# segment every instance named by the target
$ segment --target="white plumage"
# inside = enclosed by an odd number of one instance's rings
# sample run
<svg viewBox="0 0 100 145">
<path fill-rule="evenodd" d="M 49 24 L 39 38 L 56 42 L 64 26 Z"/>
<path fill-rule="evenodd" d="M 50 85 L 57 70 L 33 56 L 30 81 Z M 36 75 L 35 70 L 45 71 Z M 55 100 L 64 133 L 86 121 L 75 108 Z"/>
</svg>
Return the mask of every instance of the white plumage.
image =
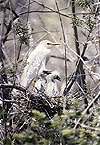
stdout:
<svg viewBox="0 0 100 145">
<path fill-rule="evenodd" d="M 39 44 L 32 52 L 29 56 L 27 60 L 27 65 L 26 65 L 22 74 L 21 81 L 21 85 L 27 88 L 28 88 L 33 79 L 37 79 L 45 68 L 46 65 L 51 55 L 51 51 L 50 47 L 53 45 L 61 45 L 58 43 L 53 43 L 48 40 L 44 40 L 39 43 Z"/>
<path fill-rule="evenodd" d="M 44 70 L 40 75 L 35 84 L 35 88 L 36 92 L 40 91 L 41 92 L 45 92 L 47 85 L 47 81 L 46 76 L 52 73 L 51 72 L 51 71 Z"/>
<path fill-rule="evenodd" d="M 55 70 L 56 71 L 51 72 L 53 73 L 48 76 L 49 77 L 49 81 L 47 85 L 46 94 L 50 97 L 54 97 L 59 95 L 59 90 L 57 84 L 58 83 L 54 80 L 58 80 L 61 81 L 61 78 L 59 76 L 59 72 Z M 47 81 L 48 81 L 48 80 L 47 79 Z"/>
</svg>

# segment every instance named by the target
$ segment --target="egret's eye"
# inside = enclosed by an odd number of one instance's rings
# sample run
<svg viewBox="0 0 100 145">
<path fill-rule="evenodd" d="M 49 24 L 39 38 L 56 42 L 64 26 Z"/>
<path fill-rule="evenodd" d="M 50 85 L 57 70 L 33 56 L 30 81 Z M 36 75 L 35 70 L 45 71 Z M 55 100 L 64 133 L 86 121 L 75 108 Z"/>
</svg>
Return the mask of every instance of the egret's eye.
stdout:
<svg viewBox="0 0 100 145">
<path fill-rule="evenodd" d="M 47 44 L 48 45 L 50 45 L 49 41 Z"/>
</svg>

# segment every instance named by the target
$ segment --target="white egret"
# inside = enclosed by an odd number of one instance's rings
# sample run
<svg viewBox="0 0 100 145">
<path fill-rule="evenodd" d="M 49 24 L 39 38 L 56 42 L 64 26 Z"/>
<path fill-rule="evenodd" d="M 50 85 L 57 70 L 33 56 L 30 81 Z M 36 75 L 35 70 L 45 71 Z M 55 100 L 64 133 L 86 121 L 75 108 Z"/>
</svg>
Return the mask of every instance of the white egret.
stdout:
<svg viewBox="0 0 100 145">
<path fill-rule="evenodd" d="M 55 71 L 52 72 L 48 77 L 49 77 L 49 81 L 47 85 L 46 94 L 50 97 L 55 97 L 59 95 L 59 90 L 57 84 L 58 83 L 54 80 L 58 80 L 61 81 L 61 78 L 59 76 L 59 72 L 55 70 Z M 48 81 L 48 80 L 47 79 L 47 81 Z"/>
<path fill-rule="evenodd" d="M 50 58 L 51 54 L 51 46 L 56 45 L 61 45 L 58 43 L 53 43 L 48 40 L 44 40 L 39 43 L 39 44 L 32 52 L 29 56 L 27 60 L 27 65 L 26 65 L 22 74 L 21 81 L 21 85 L 27 88 L 28 88 L 33 80 L 38 78 L 42 72 L 44 69 L 45 71 L 45 67 L 47 63 Z"/>
</svg>

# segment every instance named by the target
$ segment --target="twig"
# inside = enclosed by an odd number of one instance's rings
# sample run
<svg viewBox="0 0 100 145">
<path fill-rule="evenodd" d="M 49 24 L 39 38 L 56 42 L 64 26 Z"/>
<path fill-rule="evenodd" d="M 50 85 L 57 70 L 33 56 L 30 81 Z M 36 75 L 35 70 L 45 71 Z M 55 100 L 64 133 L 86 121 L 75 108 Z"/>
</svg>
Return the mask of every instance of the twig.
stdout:
<svg viewBox="0 0 100 145">
<path fill-rule="evenodd" d="M 0 88 L 14 88 L 21 91 L 26 92 L 26 88 L 24 88 L 21 86 L 10 84 L 0 84 Z"/>
<path fill-rule="evenodd" d="M 68 46 L 69 49 L 75 54 L 77 54 L 75 55 L 79 57 L 79 58 L 88 70 L 91 74 L 98 76 L 97 80 L 98 79 L 99 80 L 100 79 L 100 75 L 98 73 L 94 73 L 91 69 L 91 68 L 88 67 L 85 62 L 82 58 L 82 57 L 78 55 L 75 51 Z"/>
<path fill-rule="evenodd" d="M 70 18 L 72 18 L 66 14 L 62 13 L 57 11 L 52 8 L 49 7 L 42 3 L 35 0 L 32 1 L 40 5 L 44 8 L 46 8 L 50 10 L 51 11 L 48 11 L 49 12 L 54 12 L 62 15 L 63 16 Z M 29 13 L 38 12 L 43 12 L 41 13 L 46 12 L 47 13 L 47 11 L 34 11 L 33 9 L 33 11 L 29 11 Z M 27 11 L 20 13 L 18 14 L 21 15 L 28 13 L 27 12 Z"/>
<path fill-rule="evenodd" d="M 74 13 L 70 13 L 67 15 L 74 15 L 72 14 L 79 15 L 90 15 L 97 14 L 96 12 L 76 12 Z M 99 11 L 98 13 L 98 15 L 100 15 Z"/>
<path fill-rule="evenodd" d="M 66 49 L 66 45 L 64 45 L 65 47 L 65 70 L 66 84 L 66 91 L 67 89 L 67 62 Z M 64 43 L 66 44 L 66 40 L 64 30 L 62 19 L 60 15 L 60 13 L 59 16 L 61 27 L 62 30 Z M 66 104 L 66 93 L 64 96 L 63 110 L 63 112 L 65 112 Z M 56 0 L 55 1 L 56 5 L 58 12 L 59 12 L 59 8 Z M 66 92 L 67 94 L 67 91 Z"/>
<path fill-rule="evenodd" d="M 80 123 L 81 126 L 89 130 L 94 131 L 99 131 L 100 133 L 100 128 L 91 127 L 86 125 L 82 123 L 81 125 Z"/>
<path fill-rule="evenodd" d="M 56 55 L 51 55 L 51 57 L 59 59 L 65 60 L 65 57 L 55 56 Z M 66 57 L 66 61 L 72 62 L 72 60 L 71 60 L 67 58 Z"/>
<path fill-rule="evenodd" d="M 17 62 L 19 59 L 19 58 L 22 46 L 22 44 L 21 42 L 19 49 L 17 57 Z"/>
<path fill-rule="evenodd" d="M 71 13 L 67 14 L 59 12 L 55 10 L 50 10 L 52 11 L 48 10 L 49 11 L 45 10 L 30 10 L 29 13 L 52 13 L 57 13 L 65 17 L 72 18 L 71 16 L 74 14 L 77 15 L 90 15 L 97 14 L 96 12 L 92 12 L 88 13 L 85 12 L 84 14 L 84 12 L 80 13 Z M 23 12 L 22 12 L 18 14 L 19 16 L 25 14 L 27 14 L 29 12 L 25 11 Z M 98 13 L 99 16 L 100 14 L 100 13 Z"/>
<path fill-rule="evenodd" d="M 62 19 L 59 13 L 59 16 L 59 17 L 62 30 L 64 42 L 66 44 L 66 40 L 64 30 Z M 67 61 L 66 50 L 66 45 L 65 46 L 65 71 L 66 83 L 66 87 L 67 85 L 67 62 L 66 59 Z M 59 12 L 59 8 L 56 0 L 55 1 L 56 5 L 58 12 Z"/>
<path fill-rule="evenodd" d="M 84 116 L 84 115 L 89 109 L 92 105 L 100 96 L 100 90 L 94 99 L 93 99 L 84 111 L 83 111 L 81 116 L 78 120 L 74 127 L 75 130 L 77 126 L 81 120 L 82 116 Z"/>
<path fill-rule="evenodd" d="M 69 0 L 67 5 L 68 6 L 59 10 L 60 11 L 61 11 L 69 8 L 70 4 L 70 1 L 72 0 Z"/>
<path fill-rule="evenodd" d="M 30 0 L 29 0 L 28 4 L 28 8 L 27 19 L 27 23 L 28 21 L 29 16 L 30 4 Z"/>
</svg>

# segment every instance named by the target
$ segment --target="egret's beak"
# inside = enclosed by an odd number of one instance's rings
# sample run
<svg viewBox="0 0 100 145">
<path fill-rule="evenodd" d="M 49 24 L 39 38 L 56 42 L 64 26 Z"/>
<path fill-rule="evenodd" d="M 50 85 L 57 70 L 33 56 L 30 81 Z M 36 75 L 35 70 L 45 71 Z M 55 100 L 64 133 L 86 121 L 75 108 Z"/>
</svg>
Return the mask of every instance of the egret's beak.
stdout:
<svg viewBox="0 0 100 145">
<path fill-rule="evenodd" d="M 62 45 L 59 43 L 48 43 L 48 45 Z"/>
</svg>

